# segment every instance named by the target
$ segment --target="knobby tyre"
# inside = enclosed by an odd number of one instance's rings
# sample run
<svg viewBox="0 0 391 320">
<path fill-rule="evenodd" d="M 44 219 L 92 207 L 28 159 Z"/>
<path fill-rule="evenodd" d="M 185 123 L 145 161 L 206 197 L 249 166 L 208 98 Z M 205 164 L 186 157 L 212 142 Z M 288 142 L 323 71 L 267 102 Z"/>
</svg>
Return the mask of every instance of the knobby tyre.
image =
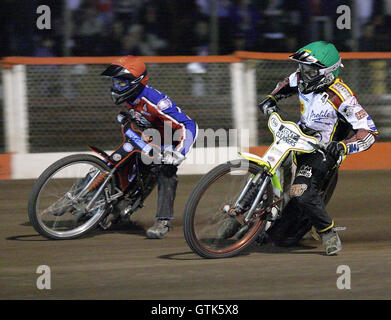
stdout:
<svg viewBox="0 0 391 320">
<path fill-rule="evenodd" d="M 204 232 L 207 229 L 212 229 L 216 219 L 215 217 L 220 215 L 223 219 L 227 219 L 224 213 L 219 212 L 221 205 L 228 205 L 232 206 L 244 186 L 245 182 L 250 175 L 255 175 L 264 169 L 261 166 L 244 160 L 234 161 L 219 165 L 203 176 L 191 193 L 185 207 L 183 220 L 184 236 L 187 243 L 192 250 L 203 258 L 226 258 L 234 256 L 240 253 L 252 244 L 264 227 L 265 223 L 259 216 L 249 226 L 247 232 L 239 238 L 232 237 L 223 240 L 217 239 L 216 234 L 221 227 L 221 221 L 217 220 L 215 229 Z M 271 200 L 272 188 L 270 182 L 266 190 Z M 242 177 L 239 173 L 244 173 Z"/>
<path fill-rule="evenodd" d="M 108 172 L 109 170 L 105 163 L 96 156 L 84 154 L 76 154 L 60 159 L 48 167 L 39 177 L 36 181 L 30 193 L 28 204 L 28 216 L 32 225 L 37 232 L 48 239 L 60 240 L 72 239 L 81 237 L 97 227 L 100 221 L 104 219 L 107 213 L 107 206 L 103 205 L 91 213 L 88 219 L 81 209 L 77 212 L 68 213 L 67 210 L 77 211 L 68 201 L 67 206 L 61 203 L 69 192 L 69 188 L 77 190 L 82 188 L 83 178 L 88 173 L 88 169 L 97 172 Z M 46 225 L 42 218 L 42 213 L 46 210 L 40 210 L 41 205 L 49 208 L 56 207 L 57 211 L 61 210 L 65 213 L 60 212 L 57 217 L 53 212 L 46 215 L 55 220 L 64 220 L 64 216 L 68 215 L 71 222 L 60 221 L 59 224 L 63 223 L 70 230 L 56 230 Z M 80 167 L 82 171 L 78 172 L 79 177 L 66 178 L 71 175 L 67 173 Z M 115 183 L 112 179 L 106 186 L 112 191 L 114 188 Z M 90 200 L 97 188 L 85 199 L 85 204 Z M 72 219 L 77 221 L 78 225 L 72 230 Z M 51 200 L 61 204 L 59 205 L 51 203 Z M 49 212 L 56 211 L 53 209 L 45 209 Z M 103 202 L 102 194 L 99 199 Z M 61 177 L 55 179 L 57 176 Z M 52 225 L 56 223 L 51 222 Z"/>
</svg>

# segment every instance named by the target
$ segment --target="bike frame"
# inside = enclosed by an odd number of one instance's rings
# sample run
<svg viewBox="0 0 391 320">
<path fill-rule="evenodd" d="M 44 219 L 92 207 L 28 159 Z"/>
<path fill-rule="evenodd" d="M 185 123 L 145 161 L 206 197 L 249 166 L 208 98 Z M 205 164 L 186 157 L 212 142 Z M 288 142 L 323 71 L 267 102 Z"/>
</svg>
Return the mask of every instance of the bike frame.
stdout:
<svg viewBox="0 0 391 320">
<path fill-rule="evenodd" d="M 303 133 L 296 123 L 289 121 L 285 121 L 274 111 L 270 116 L 268 122 L 269 129 L 273 135 L 273 142 L 262 157 L 257 155 L 244 152 L 239 153 L 243 158 L 256 163 L 264 168 L 270 177 L 274 187 L 283 192 L 278 177 L 276 173 L 285 159 L 291 151 L 295 151 L 303 153 L 310 153 L 321 148 L 319 141 L 315 137 L 309 136 Z"/>
<path fill-rule="evenodd" d="M 129 181 L 128 177 L 129 171 L 134 167 L 129 164 L 134 154 L 139 153 L 146 157 L 153 159 L 160 156 L 160 147 L 150 143 L 145 142 L 143 134 L 140 130 L 135 129 L 133 123 L 127 122 L 122 127 L 123 143 L 110 155 L 95 146 L 87 146 L 93 151 L 101 156 L 108 165 L 108 170 L 111 169 L 108 173 L 103 173 L 108 176 L 100 183 L 98 190 L 90 201 L 87 206 L 87 211 L 94 207 L 93 206 L 97 198 L 100 196 L 109 180 L 116 176 L 118 179 L 121 190 L 119 194 L 114 195 L 113 199 L 107 203 L 109 203 L 123 195 L 128 190 L 133 180 Z M 91 182 L 95 180 L 92 178 Z"/>
</svg>

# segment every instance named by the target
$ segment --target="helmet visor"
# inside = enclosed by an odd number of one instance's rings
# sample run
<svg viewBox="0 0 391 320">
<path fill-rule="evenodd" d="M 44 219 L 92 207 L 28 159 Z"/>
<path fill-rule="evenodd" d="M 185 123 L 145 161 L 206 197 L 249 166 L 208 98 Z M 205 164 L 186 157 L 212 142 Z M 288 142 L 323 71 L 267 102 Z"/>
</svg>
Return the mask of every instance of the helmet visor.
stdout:
<svg viewBox="0 0 391 320">
<path fill-rule="evenodd" d="M 302 78 L 304 82 L 310 82 L 314 80 L 321 74 L 320 72 L 320 68 L 316 66 L 312 65 L 309 65 L 300 63 L 299 65 L 299 69 L 301 74 L 301 78 Z"/>
<path fill-rule="evenodd" d="M 120 78 L 112 78 L 112 90 L 119 93 L 127 90 L 131 87 L 130 86 L 129 80 L 124 79 Z"/>
</svg>

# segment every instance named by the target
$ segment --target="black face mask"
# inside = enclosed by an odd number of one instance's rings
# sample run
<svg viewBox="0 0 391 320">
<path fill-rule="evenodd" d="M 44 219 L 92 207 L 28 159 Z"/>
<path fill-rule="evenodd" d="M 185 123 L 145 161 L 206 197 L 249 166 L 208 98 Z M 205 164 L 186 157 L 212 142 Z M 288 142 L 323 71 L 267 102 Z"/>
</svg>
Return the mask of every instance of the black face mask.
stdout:
<svg viewBox="0 0 391 320">
<path fill-rule="evenodd" d="M 299 78 L 299 90 L 303 93 L 305 94 L 320 90 L 321 83 L 324 79 L 324 75 L 320 74 L 319 69 L 320 71 L 320 68 L 316 66 L 303 64 L 299 64 L 299 71 L 300 69 Z"/>
<path fill-rule="evenodd" d="M 131 80 L 127 79 L 113 77 L 112 79 L 111 96 L 114 103 L 118 105 L 126 101 L 133 102 L 141 92 L 145 86 L 139 82 L 134 83 L 133 84 Z"/>
</svg>

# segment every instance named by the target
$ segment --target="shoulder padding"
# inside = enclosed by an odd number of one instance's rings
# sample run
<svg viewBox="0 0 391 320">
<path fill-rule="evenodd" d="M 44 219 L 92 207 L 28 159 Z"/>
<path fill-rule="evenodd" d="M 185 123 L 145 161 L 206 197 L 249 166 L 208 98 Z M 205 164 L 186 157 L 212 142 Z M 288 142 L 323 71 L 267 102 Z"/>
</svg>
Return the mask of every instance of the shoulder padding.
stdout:
<svg viewBox="0 0 391 320">
<path fill-rule="evenodd" d="M 355 95 L 351 89 L 344 83 L 343 83 L 341 79 L 338 78 L 332 85 L 330 85 L 326 91 L 329 96 L 329 101 L 333 104 L 334 108 L 338 110 L 338 109 L 343 102 L 351 97 Z"/>
<path fill-rule="evenodd" d="M 340 78 L 337 78 L 337 79 L 333 84 L 329 86 L 329 89 L 335 93 L 342 101 L 342 102 L 353 96 L 354 96 L 354 94 L 352 90 L 344 83 L 342 81 Z"/>
</svg>

